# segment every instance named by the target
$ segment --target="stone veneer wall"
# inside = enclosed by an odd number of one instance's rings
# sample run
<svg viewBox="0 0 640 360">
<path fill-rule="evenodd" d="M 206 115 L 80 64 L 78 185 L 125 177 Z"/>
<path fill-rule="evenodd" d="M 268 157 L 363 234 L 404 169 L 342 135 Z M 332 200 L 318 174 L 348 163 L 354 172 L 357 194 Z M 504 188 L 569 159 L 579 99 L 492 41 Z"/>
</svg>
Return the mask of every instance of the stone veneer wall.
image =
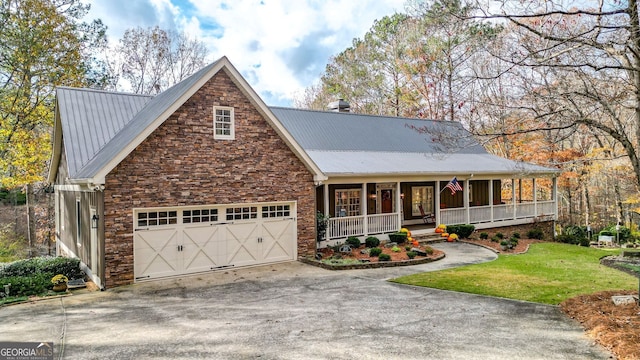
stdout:
<svg viewBox="0 0 640 360">
<path fill-rule="evenodd" d="M 314 255 L 315 251 L 315 189 L 312 175 L 223 70 L 211 79 L 144 141 L 106 177 L 105 191 L 105 280 L 107 288 L 133 283 L 133 208 L 281 201 L 297 201 L 298 243 L 298 256 Z M 213 140 L 213 106 L 234 106 L 235 118 L 235 140 Z"/>
<path fill-rule="evenodd" d="M 490 239 L 497 233 L 501 233 L 508 239 L 512 234 L 518 232 L 521 236 L 521 238 L 526 238 L 526 234 L 531 230 L 536 228 L 542 230 L 544 236 L 543 240 L 550 241 L 554 240 L 554 221 L 541 221 L 541 222 L 501 227 L 497 227 L 485 229 L 476 229 L 472 236 L 476 238 L 479 238 L 480 233 L 487 233 Z"/>
</svg>

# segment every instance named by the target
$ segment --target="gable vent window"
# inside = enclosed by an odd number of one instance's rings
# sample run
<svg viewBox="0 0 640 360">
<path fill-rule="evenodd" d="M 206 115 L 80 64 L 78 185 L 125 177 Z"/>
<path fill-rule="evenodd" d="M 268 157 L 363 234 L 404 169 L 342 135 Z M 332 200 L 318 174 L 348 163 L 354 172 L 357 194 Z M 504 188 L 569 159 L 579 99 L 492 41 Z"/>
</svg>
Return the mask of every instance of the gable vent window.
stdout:
<svg viewBox="0 0 640 360">
<path fill-rule="evenodd" d="M 231 107 L 214 107 L 214 139 L 232 140 L 235 138 L 234 119 L 234 109 Z"/>
</svg>

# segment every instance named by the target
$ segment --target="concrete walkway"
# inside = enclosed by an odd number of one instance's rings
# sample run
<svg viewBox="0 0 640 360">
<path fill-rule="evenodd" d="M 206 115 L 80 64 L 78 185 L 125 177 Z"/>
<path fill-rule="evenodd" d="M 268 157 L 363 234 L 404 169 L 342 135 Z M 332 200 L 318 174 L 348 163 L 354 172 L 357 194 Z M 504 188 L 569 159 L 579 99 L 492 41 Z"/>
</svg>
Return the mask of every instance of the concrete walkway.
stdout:
<svg viewBox="0 0 640 360">
<path fill-rule="evenodd" d="M 440 262 L 412 267 L 346 271 L 329 271 L 296 262 L 227 271 L 134 285 L 102 292 L 82 294 L 58 299 L 0 308 L 0 341 L 54 341 L 56 358 L 73 359 L 490 359 L 609 359 L 611 355 L 590 341 L 578 324 L 564 316 L 557 307 L 389 283 L 383 280 L 394 276 L 495 259 L 495 253 L 465 243 L 434 245 L 448 255 Z"/>
</svg>

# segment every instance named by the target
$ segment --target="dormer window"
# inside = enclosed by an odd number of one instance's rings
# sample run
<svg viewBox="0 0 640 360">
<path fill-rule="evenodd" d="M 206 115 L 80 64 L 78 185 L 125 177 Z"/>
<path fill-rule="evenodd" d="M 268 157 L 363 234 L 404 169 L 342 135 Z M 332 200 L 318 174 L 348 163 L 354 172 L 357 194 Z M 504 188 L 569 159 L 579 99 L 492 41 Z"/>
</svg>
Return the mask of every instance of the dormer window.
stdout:
<svg viewBox="0 0 640 360">
<path fill-rule="evenodd" d="M 232 140 L 235 138 L 234 123 L 234 109 L 231 107 L 214 107 L 214 139 Z"/>
</svg>

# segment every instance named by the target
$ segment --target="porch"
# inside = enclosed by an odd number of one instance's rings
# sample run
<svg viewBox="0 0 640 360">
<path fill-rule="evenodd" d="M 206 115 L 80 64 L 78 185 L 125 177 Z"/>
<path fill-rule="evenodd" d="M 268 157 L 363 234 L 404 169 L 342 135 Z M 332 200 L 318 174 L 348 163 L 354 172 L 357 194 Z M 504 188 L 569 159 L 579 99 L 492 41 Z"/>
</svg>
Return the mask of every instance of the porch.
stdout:
<svg viewBox="0 0 640 360">
<path fill-rule="evenodd" d="M 387 234 L 398 231 L 401 227 L 410 227 L 414 234 L 428 233 L 433 232 L 436 225 L 473 224 L 479 229 L 524 224 L 539 220 L 550 220 L 556 218 L 556 180 L 552 178 L 541 181 L 536 179 L 515 179 L 457 180 L 463 190 L 452 192 L 445 186 L 450 182 L 444 180 L 348 184 L 325 184 L 317 189 L 318 210 L 329 217 L 325 241 L 335 241 L 352 236 L 362 237 L 375 236 L 385 239 Z M 431 217 L 427 222 L 425 216 Z"/>
</svg>

